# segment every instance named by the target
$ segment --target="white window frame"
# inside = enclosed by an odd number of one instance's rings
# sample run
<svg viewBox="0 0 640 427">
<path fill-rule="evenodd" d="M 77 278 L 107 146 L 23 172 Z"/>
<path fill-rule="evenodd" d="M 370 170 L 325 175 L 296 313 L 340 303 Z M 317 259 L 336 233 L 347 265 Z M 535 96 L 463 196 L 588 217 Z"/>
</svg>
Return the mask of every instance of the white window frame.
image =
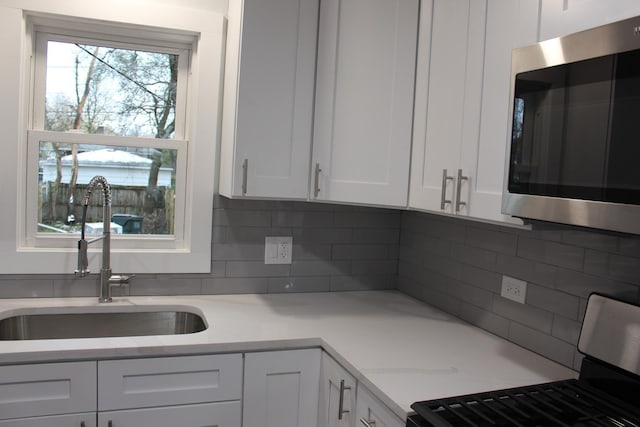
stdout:
<svg viewBox="0 0 640 427">
<path fill-rule="evenodd" d="M 32 11 L 17 10 L 0 0 L 0 36 L 5 40 L 18 40 L 17 46 L 0 45 L 0 53 L 24 58 L 21 63 L 0 70 L 0 93 L 8 94 L 0 108 L 0 126 L 7 130 L 5 144 L 17 143 L 4 151 L 8 156 L 0 157 L 0 180 L 10 184 L 4 196 L 15 197 L 16 203 L 0 219 L 0 274 L 72 273 L 76 265 L 76 235 L 48 235 L 36 232 L 37 196 L 37 179 L 38 148 L 40 141 L 77 142 L 92 144 L 130 146 L 149 146 L 178 150 L 177 178 L 185 188 L 177 188 L 175 235 L 165 236 L 133 235 L 113 237 L 111 252 L 112 270 L 124 273 L 199 273 L 211 271 L 211 241 L 213 193 L 215 189 L 215 156 L 220 118 L 219 106 L 224 39 L 224 17 L 214 12 L 165 7 L 155 14 L 144 14 L 142 4 L 135 22 L 131 22 L 134 13 L 128 5 L 123 5 L 122 10 L 110 10 L 111 19 L 121 17 L 108 23 L 103 20 L 104 10 L 90 5 L 79 6 L 75 1 L 37 2 L 43 10 L 52 6 L 57 15 L 48 10 Z M 108 39 L 116 47 L 152 46 L 145 50 L 158 51 L 158 46 L 170 52 L 187 50 L 188 67 L 183 67 L 184 76 L 179 74 L 180 92 L 187 101 L 175 112 L 184 116 L 183 126 L 176 128 L 175 139 L 150 139 L 132 138 L 43 131 L 39 108 L 44 109 L 44 89 L 37 84 L 36 72 L 41 72 L 38 64 L 35 31 L 91 42 L 95 39 L 100 46 Z M 101 243 L 90 245 L 90 269 L 99 271 Z M 61 18 L 59 14 L 66 9 L 73 18 Z M 178 13 L 182 18 L 179 24 L 171 24 Z M 100 197 L 94 196 L 92 202 L 100 204 Z M 10 114 L 18 108 L 19 115 Z"/>
</svg>

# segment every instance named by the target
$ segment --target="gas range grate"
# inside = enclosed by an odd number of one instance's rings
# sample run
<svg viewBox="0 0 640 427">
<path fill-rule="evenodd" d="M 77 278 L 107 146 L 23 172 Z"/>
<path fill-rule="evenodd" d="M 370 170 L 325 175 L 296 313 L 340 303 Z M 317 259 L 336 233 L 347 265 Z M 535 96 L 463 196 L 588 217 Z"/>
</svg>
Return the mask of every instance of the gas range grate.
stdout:
<svg viewBox="0 0 640 427">
<path fill-rule="evenodd" d="M 484 393 L 413 403 L 412 408 L 430 424 L 437 427 L 455 427 L 466 426 L 487 427 L 514 426 L 531 427 L 564 426 L 571 427 L 594 426 L 640 427 L 640 409 L 626 408 L 595 390 L 583 386 L 575 379 Z"/>
</svg>

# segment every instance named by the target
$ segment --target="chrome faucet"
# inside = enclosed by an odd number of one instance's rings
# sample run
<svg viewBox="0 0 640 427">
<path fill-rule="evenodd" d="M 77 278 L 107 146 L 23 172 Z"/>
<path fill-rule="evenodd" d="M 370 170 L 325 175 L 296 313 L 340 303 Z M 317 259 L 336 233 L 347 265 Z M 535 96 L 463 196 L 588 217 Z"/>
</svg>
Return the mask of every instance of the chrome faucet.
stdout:
<svg viewBox="0 0 640 427">
<path fill-rule="evenodd" d="M 130 278 L 134 276 L 113 275 L 110 266 L 110 238 L 111 200 L 111 189 L 105 177 L 101 176 L 94 176 L 89 183 L 82 204 L 83 209 L 82 213 L 81 238 L 78 242 L 78 257 L 77 268 L 75 272 L 76 277 L 86 277 L 91 272 L 88 268 L 88 245 L 97 241 L 103 240 L 102 254 L 102 267 L 100 271 L 100 288 L 99 303 L 107 303 L 112 301 L 111 292 L 111 287 L 124 287 L 128 286 Z M 86 213 L 93 190 L 96 185 L 101 185 L 103 196 L 103 235 L 87 241 L 85 237 Z"/>
</svg>

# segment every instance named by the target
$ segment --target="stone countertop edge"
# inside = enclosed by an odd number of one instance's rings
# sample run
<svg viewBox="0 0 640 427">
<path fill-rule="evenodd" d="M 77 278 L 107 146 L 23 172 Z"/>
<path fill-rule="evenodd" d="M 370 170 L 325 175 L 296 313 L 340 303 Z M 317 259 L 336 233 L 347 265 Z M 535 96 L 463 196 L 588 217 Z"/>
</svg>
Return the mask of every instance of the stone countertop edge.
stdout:
<svg viewBox="0 0 640 427">
<path fill-rule="evenodd" d="M 0 299 L 0 319 L 27 313 L 101 311 L 128 311 L 149 310 L 159 307 L 185 309 L 204 316 L 208 325 L 207 330 L 194 334 L 155 336 L 19 341 L 0 341 L 0 364 L 8 364 L 145 357 L 175 356 L 212 353 L 235 353 L 320 347 L 342 365 L 361 383 L 403 420 L 412 412 L 410 404 L 417 401 L 533 384 L 577 377 L 576 372 L 476 327 L 397 291 L 356 291 L 352 292 L 271 294 L 118 297 L 110 304 L 98 304 L 97 298 L 58 298 Z"/>
</svg>

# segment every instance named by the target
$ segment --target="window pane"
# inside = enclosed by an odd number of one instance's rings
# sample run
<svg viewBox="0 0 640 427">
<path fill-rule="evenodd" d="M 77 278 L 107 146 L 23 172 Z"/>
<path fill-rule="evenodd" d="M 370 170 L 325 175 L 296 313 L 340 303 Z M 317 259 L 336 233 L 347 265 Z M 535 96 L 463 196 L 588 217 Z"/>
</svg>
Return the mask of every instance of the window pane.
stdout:
<svg viewBox="0 0 640 427">
<path fill-rule="evenodd" d="M 49 41 L 47 46 L 45 130 L 60 131 L 75 131 L 87 133 L 99 133 L 123 136 L 162 138 L 173 138 L 175 127 L 176 92 L 178 76 L 178 55 L 131 50 L 64 42 Z"/>
<path fill-rule="evenodd" d="M 60 233 L 79 232 L 82 219 L 82 203 L 89 181 L 96 175 L 104 176 L 110 184 L 112 201 L 112 232 L 118 234 L 143 234 L 174 235 L 175 189 L 177 150 L 149 148 L 60 143 L 56 142 L 39 142 L 39 172 L 38 231 Z M 102 232 L 102 192 L 96 188 L 89 203 L 86 232 Z"/>
</svg>

